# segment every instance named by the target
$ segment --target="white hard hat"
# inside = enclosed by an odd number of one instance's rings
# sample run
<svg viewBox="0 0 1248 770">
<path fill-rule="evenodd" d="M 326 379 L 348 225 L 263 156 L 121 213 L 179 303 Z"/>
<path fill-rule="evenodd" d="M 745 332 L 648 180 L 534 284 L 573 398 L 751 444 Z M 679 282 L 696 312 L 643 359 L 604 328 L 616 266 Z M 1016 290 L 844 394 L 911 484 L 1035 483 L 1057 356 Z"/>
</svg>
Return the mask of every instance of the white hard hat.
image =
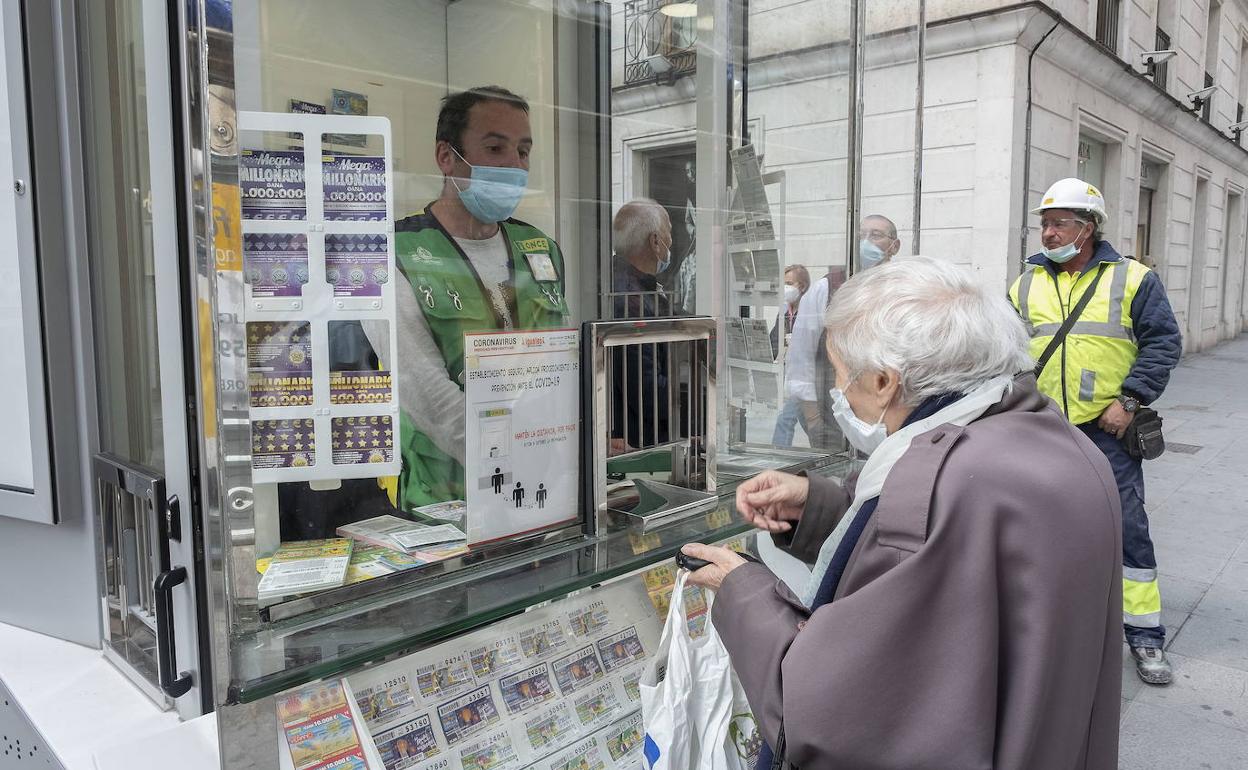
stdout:
<svg viewBox="0 0 1248 770">
<path fill-rule="evenodd" d="M 1091 212 L 1100 224 L 1104 224 L 1107 217 L 1104 198 L 1101 192 L 1093 185 L 1077 178 L 1066 178 L 1053 183 L 1044 194 L 1041 205 L 1031 211 L 1032 214 L 1040 214 L 1047 209 L 1061 209 Z"/>
</svg>

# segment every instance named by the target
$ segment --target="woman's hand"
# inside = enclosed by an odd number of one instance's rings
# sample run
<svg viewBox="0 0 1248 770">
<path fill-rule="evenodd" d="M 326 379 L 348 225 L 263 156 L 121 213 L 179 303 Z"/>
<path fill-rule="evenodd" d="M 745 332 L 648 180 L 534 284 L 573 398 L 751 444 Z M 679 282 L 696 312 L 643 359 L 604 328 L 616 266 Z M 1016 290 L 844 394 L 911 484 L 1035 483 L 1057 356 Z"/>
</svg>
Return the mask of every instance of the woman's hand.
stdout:
<svg viewBox="0 0 1248 770">
<path fill-rule="evenodd" d="M 790 532 L 801 516 L 809 491 L 809 482 L 807 478 L 769 470 L 741 483 L 736 490 L 736 507 L 746 521 L 758 528 L 773 533 Z"/>
<path fill-rule="evenodd" d="M 745 559 L 730 549 L 691 542 L 682 547 L 681 551 L 690 556 L 711 562 L 710 564 L 690 573 L 686 583 L 717 591 L 726 575 L 737 567 L 747 563 Z"/>
</svg>

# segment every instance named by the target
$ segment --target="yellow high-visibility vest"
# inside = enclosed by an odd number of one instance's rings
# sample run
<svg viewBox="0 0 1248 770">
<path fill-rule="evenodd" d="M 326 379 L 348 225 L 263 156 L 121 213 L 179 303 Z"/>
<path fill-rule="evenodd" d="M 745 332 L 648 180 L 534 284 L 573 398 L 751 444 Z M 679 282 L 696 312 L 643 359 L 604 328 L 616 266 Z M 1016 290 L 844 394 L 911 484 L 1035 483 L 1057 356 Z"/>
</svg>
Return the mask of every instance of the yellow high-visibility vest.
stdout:
<svg viewBox="0 0 1248 770">
<path fill-rule="evenodd" d="M 1054 276 L 1042 265 L 1030 266 L 1011 287 L 1009 297 L 1027 325 L 1031 337 L 1030 350 L 1034 359 L 1039 357 L 1094 279 L 1098 270 L 1104 270 L 1095 292 L 1061 346 L 1056 350 L 1039 379 L 1039 389 L 1054 399 L 1072 423 L 1077 425 L 1096 419 L 1121 394 L 1121 387 L 1136 359 L 1138 352 L 1130 310 L 1134 297 L 1149 270 L 1137 261 L 1120 258 L 1116 261 L 1102 262 L 1075 276 L 1059 269 Z"/>
</svg>

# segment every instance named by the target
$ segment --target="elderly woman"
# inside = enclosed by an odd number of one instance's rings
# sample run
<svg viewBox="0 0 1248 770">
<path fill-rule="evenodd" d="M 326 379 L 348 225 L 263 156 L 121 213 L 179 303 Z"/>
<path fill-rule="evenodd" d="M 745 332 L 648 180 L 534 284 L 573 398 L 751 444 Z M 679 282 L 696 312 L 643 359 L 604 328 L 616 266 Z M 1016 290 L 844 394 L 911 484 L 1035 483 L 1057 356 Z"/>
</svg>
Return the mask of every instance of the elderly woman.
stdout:
<svg viewBox="0 0 1248 770">
<path fill-rule="evenodd" d="M 845 283 L 827 316 L 828 350 L 836 375 L 833 412 L 847 439 L 869 457 L 854 486 L 769 471 L 741 485 L 735 498 L 742 515 L 814 569 L 802 596 L 797 596 L 762 564 L 747 562 L 730 550 L 693 543 L 684 552 L 712 562 L 692 574 L 689 581 L 717 591 L 712 615 L 769 746 L 761 766 L 770 767 L 770 748 L 798 768 L 1031 768 L 1047 770 L 1116 768 L 1120 701 L 1120 517 L 1116 484 L 1104 456 L 1037 391 L 1024 325 L 999 293 L 985 291 L 961 268 L 928 257 L 896 258 Z"/>
</svg>

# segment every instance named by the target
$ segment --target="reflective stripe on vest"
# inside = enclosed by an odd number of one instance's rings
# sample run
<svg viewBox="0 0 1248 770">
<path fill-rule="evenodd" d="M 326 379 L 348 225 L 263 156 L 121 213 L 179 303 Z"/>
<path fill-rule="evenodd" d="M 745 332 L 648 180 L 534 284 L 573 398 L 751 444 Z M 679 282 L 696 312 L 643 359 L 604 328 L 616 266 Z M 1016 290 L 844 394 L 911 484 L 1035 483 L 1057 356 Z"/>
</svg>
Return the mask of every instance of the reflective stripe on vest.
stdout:
<svg viewBox="0 0 1248 770">
<path fill-rule="evenodd" d="M 1106 262 L 1075 277 L 1060 270 L 1055 277 L 1039 264 L 1024 272 L 1011 288 L 1010 297 L 1028 327 L 1032 357 L 1039 357 L 1061 326 L 1068 312 L 1079 300 L 1099 269 L 1105 270 L 1093 296 L 1063 344 L 1054 355 L 1039 378 L 1039 389 L 1054 399 L 1074 425 L 1095 420 L 1117 397 L 1138 353 L 1130 315 L 1131 303 L 1149 269 L 1133 260 L 1123 259 L 1117 262 Z"/>
</svg>

